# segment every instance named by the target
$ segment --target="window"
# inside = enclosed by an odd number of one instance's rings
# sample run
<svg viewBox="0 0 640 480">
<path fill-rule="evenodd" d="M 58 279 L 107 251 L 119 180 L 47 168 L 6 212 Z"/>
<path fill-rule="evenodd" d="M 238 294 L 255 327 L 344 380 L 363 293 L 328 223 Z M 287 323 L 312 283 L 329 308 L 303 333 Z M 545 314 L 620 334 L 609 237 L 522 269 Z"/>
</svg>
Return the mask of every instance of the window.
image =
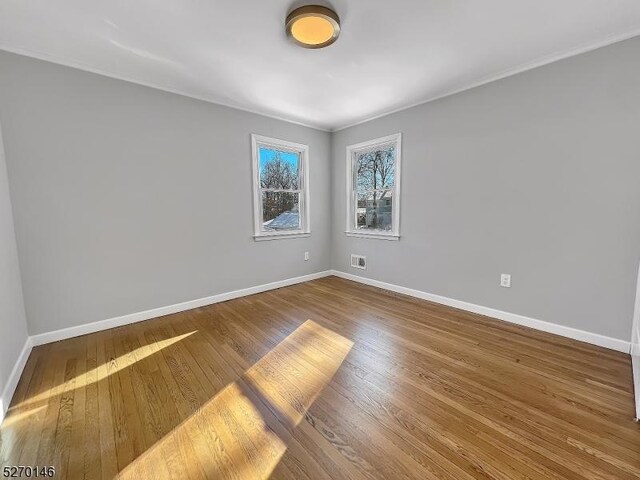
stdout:
<svg viewBox="0 0 640 480">
<path fill-rule="evenodd" d="M 254 236 L 256 240 L 306 236 L 310 235 L 309 210 L 308 151 L 308 146 L 265 137 L 252 134 L 254 201 Z"/>
<path fill-rule="evenodd" d="M 347 147 L 347 220 L 346 235 L 394 240 L 399 240 L 400 169 L 401 151 L 401 134 L 394 135 Z"/>
</svg>

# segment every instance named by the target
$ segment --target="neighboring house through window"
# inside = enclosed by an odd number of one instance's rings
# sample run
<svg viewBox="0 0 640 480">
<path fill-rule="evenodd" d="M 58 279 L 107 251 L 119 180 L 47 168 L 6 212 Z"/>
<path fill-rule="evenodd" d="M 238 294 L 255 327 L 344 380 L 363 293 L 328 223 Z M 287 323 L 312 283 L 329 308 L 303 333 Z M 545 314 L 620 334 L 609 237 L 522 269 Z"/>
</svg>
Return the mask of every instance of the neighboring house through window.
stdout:
<svg viewBox="0 0 640 480">
<path fill-rule="evenodd" d="M 399 240 L 400 185 L 401 135 L 400 133 L 347 147 L 347 218 L 346 235 L 394 240 Z"/>
<path fill-rule="evenodd" d="M 256 240 L 306 236 L 310 235 L 309 208 L 308 146 L 252 134 L 254 203 L 254 236 Z"/>
</svg>

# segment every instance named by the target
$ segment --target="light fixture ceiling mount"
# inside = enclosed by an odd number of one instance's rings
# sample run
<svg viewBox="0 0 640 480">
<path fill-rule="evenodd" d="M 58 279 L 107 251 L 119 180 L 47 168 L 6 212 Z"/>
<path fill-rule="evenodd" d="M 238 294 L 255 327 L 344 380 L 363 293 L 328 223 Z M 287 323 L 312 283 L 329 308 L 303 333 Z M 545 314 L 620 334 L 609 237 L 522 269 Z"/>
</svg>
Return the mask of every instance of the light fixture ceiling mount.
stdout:
<svg viewBox="0 0 640 480">
<path fill-rule="evenodd" d="M 307 5 L 294 10 L 286 17 L 286 31 L 288 36 L 297 44 L 305 48 L 316 49 L 326 47 L 334 43 L 338 38 L 340 31 L 340 21 L 337 13 L 330 8 L 318 5 Z"/>
</svg>

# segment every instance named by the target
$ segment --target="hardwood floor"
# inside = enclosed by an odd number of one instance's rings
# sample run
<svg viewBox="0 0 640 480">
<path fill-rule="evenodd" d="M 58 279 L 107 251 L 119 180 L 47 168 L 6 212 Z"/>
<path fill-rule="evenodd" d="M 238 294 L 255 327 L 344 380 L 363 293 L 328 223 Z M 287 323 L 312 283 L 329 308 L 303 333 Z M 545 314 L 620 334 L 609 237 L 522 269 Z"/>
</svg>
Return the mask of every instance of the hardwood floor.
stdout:
<svg viewBox="0 0 640 480">
<path fill-rule="evenodd" d="M 1 465 L 54 465 L 59 478 L 79 479 L 246 478 L 331 479 L 349 478 L 422 479 L 640 479 L 640 427 L 634 420 L 630 359 L 627 355 L 336 278 L 327 278 L 39 347 L 32 352 L 0 432 Z"/>
</svg>

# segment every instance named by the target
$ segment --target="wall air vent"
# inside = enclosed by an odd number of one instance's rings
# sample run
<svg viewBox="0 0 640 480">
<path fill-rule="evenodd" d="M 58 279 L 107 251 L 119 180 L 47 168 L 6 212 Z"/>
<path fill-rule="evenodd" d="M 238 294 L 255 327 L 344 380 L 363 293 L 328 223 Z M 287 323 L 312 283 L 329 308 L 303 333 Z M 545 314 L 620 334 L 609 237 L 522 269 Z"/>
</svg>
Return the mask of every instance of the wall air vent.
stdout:
<svg viewBox="0 0 640 480">
<path fill-rule="evenodd" d="M 365 270 L 366 270 L 366 257 L 364 256 L 359 255 L 351 254 L 351 267 L 360 269 Z"/>
</svg>

